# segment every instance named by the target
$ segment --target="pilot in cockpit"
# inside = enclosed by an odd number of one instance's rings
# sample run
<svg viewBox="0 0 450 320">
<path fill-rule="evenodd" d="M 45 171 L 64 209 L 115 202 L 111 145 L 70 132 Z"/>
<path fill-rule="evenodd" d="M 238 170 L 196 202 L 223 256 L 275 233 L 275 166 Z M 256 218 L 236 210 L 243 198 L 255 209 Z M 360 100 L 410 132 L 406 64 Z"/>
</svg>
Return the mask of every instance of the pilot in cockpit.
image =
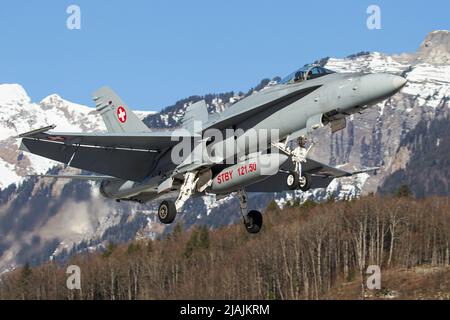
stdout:
<svg viewBox="0 0 450 320">
<path fill-rule="evenodd" d="M 323 76 L 333 73 L 335 72 L 319 66 L 315 66 L 305 65 L 305 66 L 298 70 L 293 73 L 289 74 L 288 76 L 281 80 L 280 84 L 289 84 L 302 82 L 302 81 L 314 79 Z"/>
<path fill-rule="evenodd" d="M 296 82 L 294 83 L 299 82 L 303 80 L 303 72 L 301 71 L 299 71 L 295 73 L 294 82 Z"/>
</svg>

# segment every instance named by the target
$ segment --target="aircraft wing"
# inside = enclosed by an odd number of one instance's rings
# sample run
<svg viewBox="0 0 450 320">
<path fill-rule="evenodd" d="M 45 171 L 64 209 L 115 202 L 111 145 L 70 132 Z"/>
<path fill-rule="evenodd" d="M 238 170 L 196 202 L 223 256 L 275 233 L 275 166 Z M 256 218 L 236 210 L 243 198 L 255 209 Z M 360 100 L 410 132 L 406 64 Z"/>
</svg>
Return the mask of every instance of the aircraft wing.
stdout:
<svg viewBox="0 0 450 320">
<path fill-rule="evenodd" d="M 45 157 L 77 168 L 127 180 L 141 181 L 150 174 L 152 165 L 156 160 L 160 152 L 178 143 L 180 138 L 190 138 L 194 136 L 184 131 L 132 133 L 69 133 L 47 132 L 56 126 L 50 126 L 19 135 L 18 138 L 22 138 L 21 150 Z"/>
<path fill-rule="evenodd" d="M 312 159 L 307 159 L 306 163 L 302 164 L 302 170 L 307 173 L 311 174 L 314 177 L 329 177 L 338 178 L 346 176 L 350 176 L 354 175 L 350 172 L 334 167 L 329 166 L 319 162 Z"/>
<path fill-rule="evenodd" d="M 351 172 L 338 168 L 329 166 L 312 159 L 307 159 L 307 162 L 302 165 L 302 170 L 311 175 L 311 188 L 326 188 L 331 183 L 333 179 L 338 178 L 352 176 L 356 174 L 378 170 L 378 167 L 374 168 L 369 168 L 362 170 Z M 283 164 L 278 173 L 260 182 L 250 186 L 245 189 L 249 192 L 275 192 L 290 191 L 286 184 L 288 172 L 294 170 L 294 165 L 290 159 Z"/>
</svg>

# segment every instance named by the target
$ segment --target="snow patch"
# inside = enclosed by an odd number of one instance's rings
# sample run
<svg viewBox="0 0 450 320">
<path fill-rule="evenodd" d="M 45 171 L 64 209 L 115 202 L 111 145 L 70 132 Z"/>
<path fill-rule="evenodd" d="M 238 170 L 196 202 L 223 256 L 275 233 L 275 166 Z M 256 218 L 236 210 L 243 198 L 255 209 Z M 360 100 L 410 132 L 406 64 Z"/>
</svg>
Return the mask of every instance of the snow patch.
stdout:
<svg viewBox="0 0 450 320">
<path fill-rule="evenodd" d="M 0 158 L 0 188 L 3 189 L 10 185 L 18 182 L 21 181 L 22 177 L 18 176 L 15 171 L 14 169 L 14 165 L 11 164 L 4 161 L 4 160 Z"/>
<path fill-rule="evenodd" d="M 437 66 L 424 63 L 425 64 L 420 64 L 414 67 L 412 71 L 408 73 L 407 79 L 408 81 L 407 85 L 403 88 L 402 92 L 416 97 L 419 101 L 419 105 L 426 105 L 435 108 L 441 104 L 443 100 L 450 96 L 450 66 Z"/>
<path fill-rule="evenodd" d="M 23 87 L 18 84 L 0 84 L 0 106 L 5 106 L 17 103 L 18 104 L 25 104 L 30 102 L 30 99 Z"/>
<path fill-rule="evenodd" d="M 327 62 L 325 66 L 327 68 L 334 71 L 343 73 L 356 72 L 369 72 L 373 73 L 380 72 L 385 72 L 390 73 L 399 74 L 406 70 L 409 66 L 396 61 L 390 56 L 377 52 L 373 52 L 366 55 L 363 55 L 338 59 L 340 58 L 330 58 Z"/>
</svg>

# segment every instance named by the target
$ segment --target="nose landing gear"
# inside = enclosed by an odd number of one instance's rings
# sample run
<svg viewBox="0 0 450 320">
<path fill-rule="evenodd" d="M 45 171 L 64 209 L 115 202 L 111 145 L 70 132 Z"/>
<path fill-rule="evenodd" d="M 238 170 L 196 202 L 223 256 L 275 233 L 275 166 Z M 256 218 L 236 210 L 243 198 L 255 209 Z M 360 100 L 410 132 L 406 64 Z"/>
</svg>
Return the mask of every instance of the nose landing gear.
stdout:
<svg viewBox="0 0 450 320">
<path fill-rule="evenodd" d="M 240 202 L 241 213 L 243 218 L 244 225 L 248 233 L 256 234 L 261 230 L 263 222 L 263 218 L 261 212 L 256 210 L 252 210 L 248 213 L 247 202 L 247 195 L 244 190 L 239 190 L 238 195 Z"/>
<path fill-rule="evenodd" d="M 309 190 L 311 185 L 311 175 L 302 172 L 302 163 L 306 163 L 307 159 L 307 155 L 313 146 L 313 143 L 306 149 L 307 140 L 305 136 L 300 136 L 297 141 L 298 146 L 292 150 L 287 145 L 288 138 L 285 143 L 277 143 L 272 145 L 276 147 L 286 154 L 290 156 L 295 168 L 295 171 L 289 172 L 286 179 L 286 182 L 288 189 L 293 190 L 299 189 L 305 192 Z"/>
<path fill-rule="evenodd" d="M 289 172 L 287 177 L 286 180 L 287 187 L 291 190 L 295 190 L 298 188 L 299 184 L 299 177 L 297 173 L 295 172 Z"/>
<path fill-rule="evenodd" d="M 247 231 L 248 232 L 254 234 L 258 233 L 261 229 L 263 220 L 262 215 L 259 211 L 253 210 L 248 213 L 247 218 L 247 222 L 244 222 L 245 227 Z"/>
<path fill-rule="evenodd" d="M 286 179 L 286 183 L 289 190 L 295 190 L 299 189 L 304 192 L 305 192 L 309 190 L 311 185 L 311 177 L 310 175 L 306 173 L 299 177 L 299 174 L 296 172 L 289 172 Z"/>
<path fill-rule="evenodd" d="M 309 190 L 311 186 L 311 177 L 309 174 L 305 173 L 299 180 L 298 187 L 301 191 L 305 192 Z"/>
</svg>

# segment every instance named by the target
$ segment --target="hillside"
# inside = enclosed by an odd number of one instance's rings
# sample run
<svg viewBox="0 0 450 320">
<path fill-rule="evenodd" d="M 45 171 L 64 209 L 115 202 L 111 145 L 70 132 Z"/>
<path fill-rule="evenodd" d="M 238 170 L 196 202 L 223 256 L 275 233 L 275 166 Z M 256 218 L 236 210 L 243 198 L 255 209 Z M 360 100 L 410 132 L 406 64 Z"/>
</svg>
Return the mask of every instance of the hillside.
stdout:
<svg viewBox="0 0 450 320">
<path fill-rule="evenodd" d="M 264 215 L 265 225 L 262 233 L 256 236 L 247 234 L 239 225 L 224 227 L 212 231 L 203 226 L 184 231 L 180 225 L 165 239 L 136 241 L 117 246 L 111 244 L 104 251 L 76 255 L 63 265 L 53 262 L 34 268 L 26 267 L 3 275 L 0 282 L 0 298 L 5 299 L 232 299 L 255 299 L 406 298 L 450 298 L 449 266 L 450 260 L 450 206 L 448 198 L 430 198 L 419 200 L 407 197 L 385 198 L 370 196 L 351 201 L 328 202 L 320 205 L 311 202 L 281 210 L 272 204 Z M 368 265 L 380 265 L 382 289 L 374 291 L 362 289 L 367 277 L 365 272 Z M 66 290 L 66 265 L 78 265 L 81 269 L 82 291 Z"/>
<path fill-rule="evenodd" d="M 367 289 L 364 293 L 364 299 L 369 300 L 446 300 L 450 300 L 450 267 L 434 267 L 427 265 L 411 268 L 394 268 L 386 270 L 382 273 L 382 289 L 372 291 Z M 323 296 L 323 299 L 344 300 L 353 299 L 361 299 L 361 285 L 359 281 L 342 281 Z"/>
</svg>

